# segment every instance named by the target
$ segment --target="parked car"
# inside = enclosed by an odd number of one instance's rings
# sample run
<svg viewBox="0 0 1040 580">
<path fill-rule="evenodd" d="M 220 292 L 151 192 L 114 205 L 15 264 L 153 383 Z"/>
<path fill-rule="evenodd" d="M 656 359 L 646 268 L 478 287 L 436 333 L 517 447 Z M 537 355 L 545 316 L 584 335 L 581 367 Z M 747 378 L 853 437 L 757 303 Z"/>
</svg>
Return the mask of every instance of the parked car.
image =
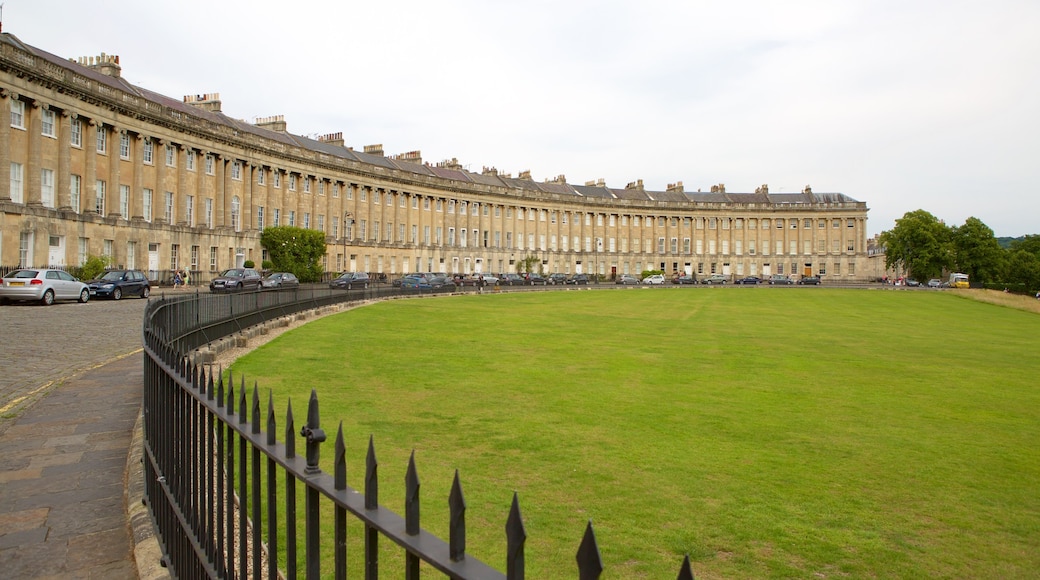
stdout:
<svg viewBox="0 0 1040 580">
<path fill-rule="evenodd" d="M 504 273 L 499 275 L 499 285 L 524 285 L 525 281 L 523 277 L 518 274 L 512 273 Z"/>
<path fill-rule="evenodd" d="M 543 285 L 543 286 L 548 284 L 548 280 L 538 273 L 532 273 L 534 272 L 526 274 L 525 279 L 526 284 L 534 286 L 535 285 Z"/>
<path fill-rule="evenodd" d="M 433 287 L 428 279 L 423 274 L 409 274 L 400 279 L 400 288 L 404 290 L 409 289 L 431 289 Z"/>
<path fill-rule="evenodd" d="M 665 282 L 665 277 L 661 274 L 653 274 L 642 279 L 642 284 L 655 285 L 663 285 Z"/>
<path fill-rule="evenodd" d="M 906 286 L 911 287 L 918 287 L 921 285 L 920 282 L 915 279 L 910 278 L 905 281 Z"/>
<path fill-rule="evenodd" d="M 619 285 L 638 285 L 641 283 L 640 279 L 635 276 L 627 274 L 623 274 L 618 276 L 615 283 Z"/>
<path fill-rule="evenodd" d="M 799 279 L 798 284 L 801 285 L 820 285 L 821 281 L 820 277 L 816 276 L 806 276 Z"/>
<path fill-rule="evenodd" d="M 795 283 L 789 276 L 781 274 L 775 274 L 770 276 L 768 283 L 771 285 L 791 285 Z"/>
<path fill-rule="evenodd" d="M 252 268 L 232 268 L 226 270 L 219 276 L 210 282 L 210 291 L 215 293 L 222 292 L 236 292 L 248 290 L 259 290 L 262 278 L 258 272 Z"/>
<path fill-rule="evenodd" d="M 261 283 L 262 288 L 267 289 L 282 289 L 295 288 L 299 287 L 299 280 L 294 274 L 285 272 L 276 272 L 270 274 L 263 279 Z"/>
<path fill-rule="evenodd" d="M 150 285 L 147 276 L 139 270 L 109 270 L 98 279 L 86 282 L 91 296 L 100 298 L 107 297 L 118 301 L 124 296 L 136 296 L 147 299 L 150 294 Z"/>
<path fill-rule="evenodd" d="M 439 274 L 428 278 L 429 283 L 431 287 L 436 288 L 441 288 L 447 286 L 455 286 L 455 283 L 452 277 L 450 277 L 444 274 Z"/>
<path fill-rule="evenodd" d="M 718 284 L 725 285 L 728 281 L 727 277 L 720 274 L 713 274 L 703 280 L 701 284 L 712 285 L 716 285 Z"/>
<path fill-rule="evenodd" d="M 549 275 L 548 279 L 549 283 L 554 285 L 561 284 L 565 284 L 568 277 L 568 275 L 563 273 L 554 273 Z"/>
<path fill-rule="evenodd" d="M 932 279 L 928 280 L 927 285 L 930 288 L 938 288 L 942 287 L 942 280 L 938 279 Z"/>
<path fill-rule="evenodd" d="M 499 279 L 496 275 L 481 273 L 479 274 L 475 274 L 475 276 L 479 276 L 484 286 L 493 286 L 499 284 Z"/>
<path fill-rule="evenodd" d="M 337 289 L 343 289 L 350 290 L 354 288 L 368 288 L 370 283 L 370 279 L 367 273 L 363 272 L 346 272 L 329 282 L 330 288 Z"/>
<path fill-rule="evenodd" d="M 90 292 L 86 284 L 78 280 L 63 270 L 53 269 L 19 269 L 9 273 L 0 280 L 0 303 L 6 303 L 10 301 L 37 301 L 44 305 L 50 305 L 59 300 L 77 300 L 82 303 L 87 303 L 90 297 Z"/>
<path fill-rule="evenodd" d="M 746 276 L 748 277 L 741 278 L 735 281 L 735 284 L 742 285 L 756 285 L 762 283 L 763 280 L 761 278 L 754 276 Z"/>
<path fill-rule="evenodd" d="M 569 285 L 587 285 L 591 283 L 587 274 L 573 274 L 566 279 L 565 283 Z"/>
<path fill-rule="evenodd" d="M 672 283 L 680 285 L 693 284 L 697 284 L 696 276 L 690 275 L 683 275 L 673 278 Z"/>
</svg>

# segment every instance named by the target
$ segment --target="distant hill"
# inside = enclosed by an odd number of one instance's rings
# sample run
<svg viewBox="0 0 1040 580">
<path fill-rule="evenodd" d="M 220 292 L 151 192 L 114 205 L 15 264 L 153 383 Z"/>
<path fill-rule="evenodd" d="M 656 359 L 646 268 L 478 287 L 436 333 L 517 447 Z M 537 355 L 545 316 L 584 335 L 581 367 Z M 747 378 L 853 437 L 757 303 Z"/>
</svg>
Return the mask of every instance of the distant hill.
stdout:
<svg viewBox="0 0 1040 580">
<path fill-rule="evenodd" d="M 1008 237 L 996 237 L 996 239 L 999 243 L 1000 247 L 1005 249 L 1009 248 L 1010 244 L 1015 241 L 1024 239 L 1025 236 L 1015 237 L 1016 238 Z"/>
</svg>

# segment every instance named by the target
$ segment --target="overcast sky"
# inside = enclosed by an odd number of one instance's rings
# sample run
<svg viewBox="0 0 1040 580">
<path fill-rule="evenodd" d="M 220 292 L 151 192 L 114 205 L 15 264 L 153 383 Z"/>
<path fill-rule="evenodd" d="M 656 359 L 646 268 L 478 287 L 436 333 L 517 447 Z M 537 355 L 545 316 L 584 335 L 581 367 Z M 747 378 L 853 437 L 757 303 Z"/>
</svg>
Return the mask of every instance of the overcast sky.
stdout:
<svg viewBox="0 0 1040 580">
<path fill-rule="evenodd" d="M 500 1 L 492 0 L 297 1 L 219 0 L 207 3 L 143 2 L 139 0 L 3 0 L 3 30 L 34 46 L 63 57 L 119 54 L 124 79 L 169 96 L 220 92 L 225 115 L 252 121 L 259 116 L 284 115 L 291 133 L 308 135 L 342 132 L 349 147 L 382 144 L 387 155 L 418 150 L 429 163 L 455 158 L 472 172 L 489 165 L 514 176 L 527 169 L 538 182 L 562 174 L 574 185 L 601 178 L 614 188 L 642 178 L 646 189 L 661 190 L 680 180 L 690 192 L 724 182 L 728 192 L 749 192 L 766 183 L 772 192 L 797 192 L 810 184 L 815 192 L 840 192 L 869 204 L 869 233 L 888 230 L 905 212 L 923 208 L 954 226 L 975 215 L 1002 237 L 1040 233 L 1040 0 L 787 0 Z"/>
</svg>

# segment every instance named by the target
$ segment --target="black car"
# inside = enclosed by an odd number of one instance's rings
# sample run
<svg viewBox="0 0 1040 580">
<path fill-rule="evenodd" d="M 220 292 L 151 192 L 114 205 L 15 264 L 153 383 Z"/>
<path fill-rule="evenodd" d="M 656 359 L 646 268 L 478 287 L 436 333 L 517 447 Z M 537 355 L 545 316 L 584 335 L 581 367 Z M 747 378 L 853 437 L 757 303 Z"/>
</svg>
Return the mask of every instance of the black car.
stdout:
<svg viewBox="0 0 1040 580">
<path fill-rule="evenodd" d="M 150 284 L 146 275 L 139 270 L 110 270 L 98 279 L 87 282 L 90 296 L 101 298 L 106 297 L 118 300 L 125 296 L 137 296 L 143 298 L 148 298 L 150 294 Z"/>
<path fill-rule="evenodd" d="M 294 274 L 285 272 L 276 272 L 268 275 L 262 281 L 260 286 L 264 289 L 286 289 L 299 287 L 299 280 Z"/>
<path fill-rule="evenodd" d="M 528 273 L 525 280 L 527 284 L 532 285 L 543 285 L 543 286 L 548 284 L 548 280 L 539 274 L 537 273 Z"/>
<path fill-rule="evenodd" d="M 681 285 L 693 284 L 697 284 L 696 278 L 692 275 L 683 275 L 677 277 L 673 279 L 673 283 Z"/>
<path fill-rule="evenodd" d="M 499 275 L 499 285 L 524 285 L 526 280 L 518 274 L 512 273 L 504 273 Z"/>
<path fill-rule="evenodd" d="M 761 283 L 762 279 L 755 276 L 748 276 L 735 281 L 735 284 L 742 285 L 756 285 Z"/>
<path fill-rule="evenodd" d="M 442 288 L 446 286 L 456 286 L 455 280 L 447 275 L 439 274 L 427 278 L 432 288 Z"/>
<path fill-rule="evenodd" d="M 821 285 L 821 279 L 817 276 L 807 276 L 800 279 L 796 282 L 800 285 Z"/>
<path fill-rule="evenodd" d="M 587 274 L 574 274 L 566 279 L 566 284 L 581 285 L 588 285 L 590 282 L 589 278 Z"/>
<path fill-rule="evenodd" d="M 262 279 L 259 273 L 253 268 L 233 268 L 225 270 L 219 277 L 213 279 L 210 283 L 210 291 L 215 293 L 222 292 L 237 292 L 247 290 L 256 290 L 260 288 Z"/>
<path fill-rule="evenodd" d="M 368 288 L 370 283 L 370 278 L 368 274 L 364 272 L 346 272 L 329 282 L 329 287 L 335 289 L 345 289 L 350 290 L 354 288 Z"/>
<path fill-rule="evenodd" d="M 635 276 L 628 274 L 620 274 L 615 281 L 615 284 L 620 285 L 641 285 L 641 280 Z"/>
<path fill-rule="evenodd" d="M 568 277 L 567 274 L 561 273 L 552 273 L 548 278 L 548 283 L 554 285 L 561 284 L 565 284 Z"/>
</svg>

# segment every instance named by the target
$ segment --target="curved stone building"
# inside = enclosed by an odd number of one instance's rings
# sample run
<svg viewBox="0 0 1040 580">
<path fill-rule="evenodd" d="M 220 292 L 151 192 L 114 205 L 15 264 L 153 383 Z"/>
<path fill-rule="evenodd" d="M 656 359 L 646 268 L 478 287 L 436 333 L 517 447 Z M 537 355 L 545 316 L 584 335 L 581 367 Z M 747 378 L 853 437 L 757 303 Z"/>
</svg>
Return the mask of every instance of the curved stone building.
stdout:
<svg viewBox="0 0 1040 580">
<path fill-rule="evenodd" d="M 0 267 L 83 264 L 88 255 L 110 255 L 114 264 L 148 270 L 153 278 L 163 278 L 174 268 L 188 268 L 204 281 L 223 268 L 265 259 L 258 237 L 264 227 L 287 225 L 320 230 L 327 236 L 327 271 L 356 270 L 393 276 L 414 271 L 507 272 L 526 262 L 547 273 L 636 274 L 648 269 L 708 275 L 816 274 L 835 281 L 867 279 L 867 205 L 839 193 L 770 193 L 765 185 L 752 193 L 729 193 L 721 183 L 705 193 L 684 191 L 681 181 L 662 191 L 645 190 L 640 179 L 619 190 L 600 181 L 570 185 L 563 177 L 536 183 L 526 171 L 515 178 L 486 167 L 480 174 L 464 170 L 458 162 L 424 163 L 419 152 L 386 157 L 379 145 L 357 151 L 345 146 L 341 132 L 314 139 L 289 133 L 281 116 L 246 122 L 223 115 L 218 94 L 191 95 L 177 100 L 125 82 L 118 57 L 107 55 L 67 60 L 28 45 L 8 33 L 0 35 L 0 155 Z"/>
</svg>

